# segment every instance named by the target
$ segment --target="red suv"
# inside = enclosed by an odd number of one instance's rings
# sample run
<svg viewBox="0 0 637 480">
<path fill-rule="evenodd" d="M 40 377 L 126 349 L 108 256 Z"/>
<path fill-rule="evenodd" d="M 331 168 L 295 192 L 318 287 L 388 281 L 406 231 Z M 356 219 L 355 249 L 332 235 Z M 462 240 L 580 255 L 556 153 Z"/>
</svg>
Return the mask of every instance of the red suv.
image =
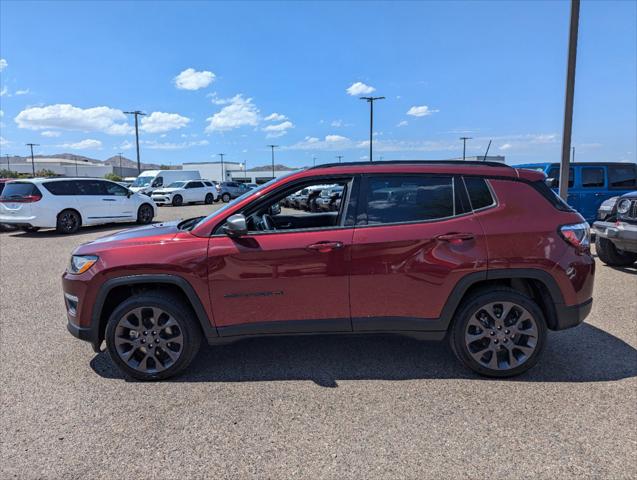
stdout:
<svg viewBox="0 0 637 480">
<path fill-rule="evenodd" d="M 99 350 L 103 340 L 114 362 L 128 375 L 143 380 L 165 379 L 185 369 L 197 353 L 203 338 L 212 345 L 255 336 L 288 334 L 393 333 L 429 340 L 447 338 L 461 363 L 481 374 L 498 377 L 516 375 L 534 366 L 546 342 L 547 330 L 561 330 L 580 324 L 591 310 L 595 263 L 590 253 L 588 224 L 545 185 L 543 173 L 486 162 L 369 162 L 320 166 L 299 171 L 250 191 L 206 217 L 130 229 L 77 247 L 62 279 L 70 332 Z M 281 208 L 279 202 L 294 192 L 317 185 L 343 189 L 339 211 L 317 213 Z"/>
</svg>

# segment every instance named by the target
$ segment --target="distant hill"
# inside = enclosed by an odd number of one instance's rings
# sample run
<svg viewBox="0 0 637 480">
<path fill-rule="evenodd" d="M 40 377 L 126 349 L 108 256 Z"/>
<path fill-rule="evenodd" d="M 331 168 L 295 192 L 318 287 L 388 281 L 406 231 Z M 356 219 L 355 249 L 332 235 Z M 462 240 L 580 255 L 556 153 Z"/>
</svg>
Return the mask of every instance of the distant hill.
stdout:
<svg viewBox="0 0 637 480">
<path fill-rule="evenodd" d="M 257 167 L 250 168 L 246 171 L 259 172 L 261 172 L 270 171 L 271 173 L 272 167 L 271 163 L 270 165 L 257 166 Z M 275 164 L 274 166 L 275 170 L 294 170 L 295 168 L 290 167 L 280 164 Z"/>
</svg>

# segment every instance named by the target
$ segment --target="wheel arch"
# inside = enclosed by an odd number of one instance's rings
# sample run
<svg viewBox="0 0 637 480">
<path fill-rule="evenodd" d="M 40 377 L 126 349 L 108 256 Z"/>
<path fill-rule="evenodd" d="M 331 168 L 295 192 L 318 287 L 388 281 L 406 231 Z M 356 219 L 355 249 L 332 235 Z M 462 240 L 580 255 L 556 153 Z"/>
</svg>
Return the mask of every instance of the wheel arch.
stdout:
<svg viewBox="0 0 637 480">
<path fill-rule="evenodd" d="M 93 306 L 91 324 L 95 331 L 93 336 L 95 340 L 94 347 L 97 351 L 103 340 L 106 324 L 111 314 L 120 303 L 138 293 L 149 290 L 167 290 L 183 299 L 185 304 L 189 306 L 197 319 L 203 334 L 206 338 L 216 338 L 218 334 L 216 329 L 211 322 L 198 295 L 187 280 L 177 275 L 166 274 L 142 275 L 117 277 L 106 281 L 100 288 Z"/>
</svg>

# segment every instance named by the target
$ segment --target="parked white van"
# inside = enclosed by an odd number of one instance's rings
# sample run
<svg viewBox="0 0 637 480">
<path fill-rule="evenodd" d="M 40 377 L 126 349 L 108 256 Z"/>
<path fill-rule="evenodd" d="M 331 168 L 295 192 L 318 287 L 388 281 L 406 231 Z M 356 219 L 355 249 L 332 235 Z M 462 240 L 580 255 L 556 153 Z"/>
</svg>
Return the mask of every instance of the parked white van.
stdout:
<svg viewBox="0 0 637 480">
<path fill-rule="evenodd" d="M 179 181 L 195 180 L 201 178 L 200 172 L 197 170 L 148 170 L 141 173 L 129 187 L 133 192 L 142 193 L 150 196 L 154 190 L 161 187 L 169 185 L 174 182 Z"/>
<path fill-rule="evenodd" d="M 150 197 L 133 192 L 114 182 L 101 179 L 79 178 L 64 178 L 54 179 L 43 178 L 7 182 L 0 198 L 0 223 L 12 225 L 26 231 L 36 231 L 42 228 L 56 228 L 59 233 L 75 233 L 81 226 L 120 222 L 136 222 L 140 224 L 149 224 L 157 213 L 157 207 Z"/>
</svg>

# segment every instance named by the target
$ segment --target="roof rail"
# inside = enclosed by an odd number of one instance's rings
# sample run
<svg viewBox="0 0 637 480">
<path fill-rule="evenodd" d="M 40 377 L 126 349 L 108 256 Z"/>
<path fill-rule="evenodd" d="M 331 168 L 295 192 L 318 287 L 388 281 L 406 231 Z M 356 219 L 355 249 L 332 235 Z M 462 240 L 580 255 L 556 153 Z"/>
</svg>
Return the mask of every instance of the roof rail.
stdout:
<svg viewBox="0 0 637 480">
<path fill-rule="evenodd" d="M 381 161 L 362 161 L 354 162 L 332 163 L 317 165 L 308 169 L 328 168 L 342 166 L 394 165 L 400 165 L 439 164 L 443 165 L 447 164 L 456 165 L 486 166 L 493 167 L 498 167 L 515 168 L 504 163 L 489 161 L 465 160 L 385 160 Z"/>
</svg>

